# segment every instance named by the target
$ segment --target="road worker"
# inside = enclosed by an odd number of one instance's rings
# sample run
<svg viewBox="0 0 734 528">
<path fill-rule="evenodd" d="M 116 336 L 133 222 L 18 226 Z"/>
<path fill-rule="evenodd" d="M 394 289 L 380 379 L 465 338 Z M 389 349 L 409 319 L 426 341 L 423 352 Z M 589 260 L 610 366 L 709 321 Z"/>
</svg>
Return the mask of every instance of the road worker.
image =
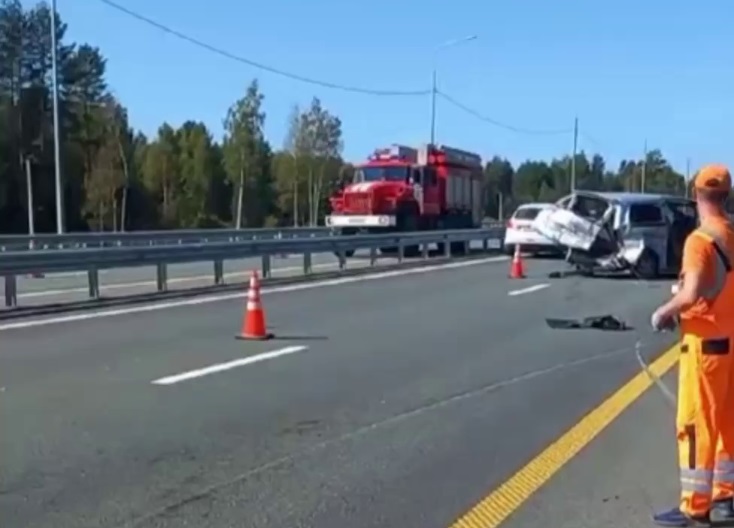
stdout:
<svg viewBox="0 0 734 528">
<path fill-rule="evenodd" d="M 734 274 L 731 267 L 734 262 L 734 226 L 729 222 L 725 209 L 725 203 L 731 191 L 731 174 L 723 165 L 707 165 L 700 170 L 693 182 L 700 224 L 687 238 L 684 246 L 679 287 L 673 297 L 654 312 L 651 323 L 656 330 L 668 327 L 677 319 L 681 330 L 678 404 L 676 424 L 680 470 L 681 498 L 679 507 L 654 515 L 653 520 L 660 526 L 687 526 L 708 525 L 712 518 L 734 519 L 734 393 Z"/>
</svg>

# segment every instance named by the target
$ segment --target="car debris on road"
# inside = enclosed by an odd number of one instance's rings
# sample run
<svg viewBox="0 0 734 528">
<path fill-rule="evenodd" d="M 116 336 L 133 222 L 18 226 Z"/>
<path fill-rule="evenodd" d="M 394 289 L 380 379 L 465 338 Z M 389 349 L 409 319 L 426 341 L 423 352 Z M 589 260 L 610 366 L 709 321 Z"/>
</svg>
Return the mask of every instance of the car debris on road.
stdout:
<svg viewBox="0 0 734 528">
<path fill-rule="evenodd" d="M 546 318 L 546 322 L 550 328 L 557 329 L 595 329 L 611 331 L 621 331 L 632 330 L 632 327 L 628 326 L 625 322 L 611 315 L 603 315 L 599 316 L 593 316 L 576 319 L 568 319 Z"/>
</svg>

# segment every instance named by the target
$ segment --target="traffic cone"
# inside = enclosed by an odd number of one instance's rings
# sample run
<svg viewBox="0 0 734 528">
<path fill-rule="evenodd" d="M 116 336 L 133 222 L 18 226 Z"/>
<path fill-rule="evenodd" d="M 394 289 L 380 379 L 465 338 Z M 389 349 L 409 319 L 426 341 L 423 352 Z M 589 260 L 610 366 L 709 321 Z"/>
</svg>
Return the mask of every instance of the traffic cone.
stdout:
<svg viewBox="0 0 734 528">
<path fill-rule="evenodd" d="M 514 279 L 520 279 L 525 278 L 524 267 L 523 261 L 520 252 L 520 246 L 516 245 L 511 265 L 509 278 Z"/>
<path fill-rule="evenodd" d="M 247 298 L 246 310 L 243 319 L 241 333 L 235 337 L 241 340 L 265 340 L 270 339 L 274 336 L 267 332 L 264 312 L 260 298 L 260 287 L 259 278 L 257 272 L 253 271 L 251 276 Z"/>
</svg>

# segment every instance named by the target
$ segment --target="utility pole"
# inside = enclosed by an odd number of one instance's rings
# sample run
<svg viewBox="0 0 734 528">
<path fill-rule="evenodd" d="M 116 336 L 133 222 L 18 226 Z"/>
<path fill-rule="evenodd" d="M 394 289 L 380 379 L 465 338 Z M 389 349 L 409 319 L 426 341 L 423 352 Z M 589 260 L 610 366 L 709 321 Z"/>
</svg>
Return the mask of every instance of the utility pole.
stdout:
<svg viewBox="0 0 734 528">
<path fill-rule="evenodd" d="M 571 192 L 575 192 L 576 188 L 576 160 L 577 154 L 578 132 L 578 118 L 575 116 L 574 123 L 573 144 L 573 148 L 571 162 Z"/>
<path fill-rule="evenodd" d="M 56 16 L 56 0 L 52 0 L 50 15 L 51 49 L 52 74 L 53 86 L 53 112 L 54 146 L 55 179 L 56 215 L 57 233 L 61 235 L 64 231 L 63 215 L 64 211 L 63 207 L 63 189 L 61 181 L 60 140 L 59 109 L 58 71 L 57 62 Z"/>
<path fill-rule="evenodd" d="M 477 39 L 478 35 L 469 36 L 445 42 L 434 49 L 432 60 L 432 78 L 431 101 L 431 116 L 430 143 L 431 145 L 435 144 L 436 105 L 437 93 L 437 53 L 442 49 Z"/>
<path fill-rule="evenodd" d="M 644 193 L 646 186 L 646 177 L 647 155 L 647 140 L 645 140 L 644 145 L 643 161 L 642 165 L 641 178 L 641 192 Z"/>
<path fill-rule="evenodd" d="M 34 215 L 34 205 L 32 177 L 32 173 L 31 160 L 29 156 L 25 156 L 24 163 L 25 173 L 26 177 L 27 203 L 28 229 L 28 233 L 31 237 L 35 234 Z"/>
<path fill-rule="evenodd" d="M 436 113 L 437 84 L 437 73 L 436 69 L 435 58 L 432 73 L 432 86 L 431 109 L 431 113 L 430 144 L 433 145 L 435 144 L 435 135 Z"/>
</svg>

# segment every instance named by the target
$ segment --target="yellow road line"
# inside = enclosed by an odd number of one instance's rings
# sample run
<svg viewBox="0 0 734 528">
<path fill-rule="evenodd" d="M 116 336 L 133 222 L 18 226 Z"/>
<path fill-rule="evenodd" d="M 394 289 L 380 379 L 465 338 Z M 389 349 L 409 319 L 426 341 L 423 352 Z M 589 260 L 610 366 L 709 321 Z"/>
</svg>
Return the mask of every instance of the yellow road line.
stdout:
<svg viewBox="0 0 734 528">
<path fill-rule="evenodd" d="M 648 389 L 654 383 L 644 371 L 638 374 L 600 405 L 593 410 L 557 440 L 455 522 L 450 528 L 496 528 L 515 511 L 555 474 Z M 677 347 L 673 347 L 660 356 L 649 368 L 658 378 L 668 372 L 678 361 Z"/>
</svg>

